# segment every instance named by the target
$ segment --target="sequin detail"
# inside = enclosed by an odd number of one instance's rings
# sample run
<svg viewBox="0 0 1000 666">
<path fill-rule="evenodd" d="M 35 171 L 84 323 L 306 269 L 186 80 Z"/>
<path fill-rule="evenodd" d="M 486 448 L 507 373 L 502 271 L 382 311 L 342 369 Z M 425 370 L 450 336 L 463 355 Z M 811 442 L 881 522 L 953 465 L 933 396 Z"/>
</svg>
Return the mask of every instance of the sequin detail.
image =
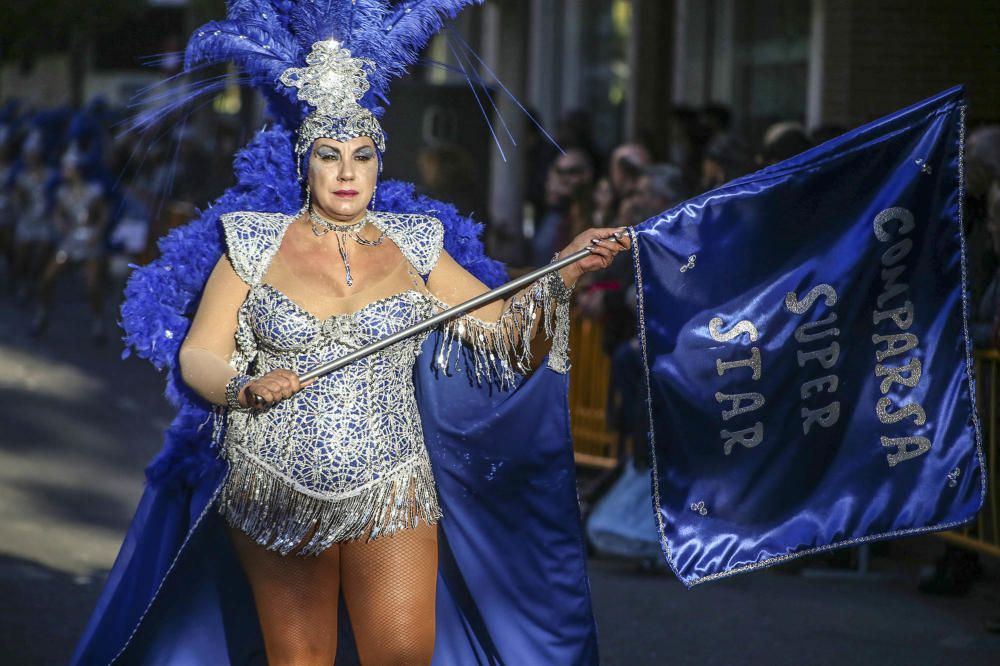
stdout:
<svg viewBox="0 0 1000 666">
<path fill-rule="evenodd" d="M 547 339 L 553 340 L 547 366 L 564 375 L 569 369 L 569 310 L 573 288 L 566 286 L 558 272 L 552 272 L 527 286 L 508 300 L 499 319 L 490 323 L 466 313 L 444 323 L 442 341 L 435 353 L 435 364 L 446 370 L 457 356 L 452 354 L 452 349 L 458 339 L 468 343 L 472 351 L 470 366 L 478 381 L 495 382 L 502 390 L 516 387 L 518 373 L 525 374 L 531 370 L 531 340 L 539 318 Z M 449 306 L 428 294 L 437 309 L 441 312 Z"/>
<path fill-rule="evenodd" d="M 333 543 L 366 537 L 370 540 L 415 525 L 420 518 L 431 525 L 442 517 L 422 432 L 412 377 L 413 364 L 429 332 L 410 337 L 313 382 L 291 397 L 262 410 L 224 410 L 224 429 L 217 433 L 221 455 L 229 461 L 229 472 L 220 495 L 219 510 L 229 523 L 245 532 L 261 545 L 286 555 L 301 544 L 298 554 L 318 554 Z M 293 216 L 239 211 L 222 217 L 230 262 L 251 288 L 238 313 L 235 352 L 230 362 L 238 371 L 259 376 L 279 367 L 301 373 L 429 317 L 434 309 L 417 288 L 372 301 L 355 312 L 319 319 L 262 279 Z M 439 222 L 425 216 L 396 216 L 380 212 L 376 220 L 414 266 L 429 273 L 440 253 L 443 236 Z"/>
<path fill-rule="evenodd" d="M 430 331 L 409 337 L 315 381 L 290 398 L 260 411 L 216 409 L 215 440 L 230 468 L 219 499 L 219 510 L 229 523 L 251 536 L 258 544 L 281 553 L 317 554 L 336 542 L 389 535 L 423 520 L 433 525 L 442 515 L 422 431 L 413 382 L 413 365 Z M 301 307 L 275 287 L 262 281 L 287 229 L 296 216 L 238 211 L 222 216 L 228 253 L 235 272 L 251 286 L 237 316 L 236 349 L 230 362 L 239 372 L 259 376 L 279 367 L 301 373 L 424 320 L 448 306 L 433 296 L 414 274 L 414 288 L 373 301 L 354 312 L 321 319 Z M 547 335 L 554 338 L 549 367 L 568 369 L 568 310 L 571 291 L 556 272 L 524 288 L 508 302 L 498 322 L 485 322 L 465 314 L 444 324 L 446 349 L 458 338 L 468 343 L 478 378 L 499 377 L 512 386 L 511 357 L 524 369 L 530 357 L 531 324 L 541 316 Z M 443 227 L 437 218 L 373 212 L 372 222 L 389 236 L 416 272 L 429 276 L 443 249 Z"/>
<path fill-rule="evenodd" d="M 298 99 L 313 106 L 315 110 L 308 115 L 297 132 L 296 153 L 300 170 L 303 157 L 317 138 L 324 137 L 346 140 L 361 136 L 369 136 L 381 152 L 386 150 L 384 134 L 378 121 L 371 111 L 358 103 L 371 87 L 366 76 L 376 67 L 372 60 L 355 57 L 334 38 L 314 43 L 306 59 L 307 67 L 286 69 L 279 78 L 281 84 L 298 89 Z"/>
<path fill-rule="evenodd" d="M 259 284 L 279 246 L 287 226 L 294 222 L 297 216 L 278 213 L 264 213 L 249 211 L 226 213 L 220 218 L 223 226 L 229 257 L 236 273 L 249 285 Z M 369 211 L 368 217 L 372 224 L 387 234 L 400 250 L 403 255 L 421 275 L 427 275 L 439 259 L 443 246 L 444 231 L 442 223 L 435 217 L 417 214 L 398 214 L 381 211 Z"/>
<path fill-rule="evenodd" d="M 231 468 L 219 507 L 229 522 L 252 536 L 261 545 L 288 554 L 316 526 L 314 536 L 301 548 L 301 554 L 319 553 L 334 542 L 359 538 L 370 532 L 369 540 L 414 525 L 418 517 L 432 524 L 441 516 L 424 442 L 412 379 L 412 365 L 426 337 L 426 333 L 411 337 L 313 382 L 291 397 L 260 411 L 229 412 L 224 447 Z M 351 315 L 337 315 L 321 320 L 306 312 L 273 287 L 263 284 L 252 288 L 243 308 L 258 347 L 253 374 L 260 375 L 281 367 L 301 373 L 431 316 L 431 306 L 417 291 L 411 290 L 370 303 Z"/>
</svg>

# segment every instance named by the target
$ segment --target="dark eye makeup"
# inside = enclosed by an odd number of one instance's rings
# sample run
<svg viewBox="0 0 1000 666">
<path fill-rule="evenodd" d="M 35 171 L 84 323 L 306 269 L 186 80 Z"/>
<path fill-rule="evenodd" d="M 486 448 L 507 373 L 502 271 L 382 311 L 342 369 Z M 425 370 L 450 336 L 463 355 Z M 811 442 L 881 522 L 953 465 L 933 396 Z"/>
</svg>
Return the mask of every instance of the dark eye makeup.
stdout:
<svg viewBox="0 0 1000 666">
<path fill-rule="evenodd" d="M 340 158 L 341 154 L 339 149 L 328 145 L 321 145 L 316 148 L 315 152 L 316 156 L 323 160 L 336 160 Z M 355 151 L 354 158 L 360 161 L 368 161 L 374 158 L 374 152 L 370 147 L 366 146 Z"/>
<path fill-rule="evenodd" d="M 315 151 L 317 156 L 321 159 L 326 160 L 339 158 L 340 154 L 339 150 L 331 146 L 325 145 L 320 145 Z"/>
</svg>

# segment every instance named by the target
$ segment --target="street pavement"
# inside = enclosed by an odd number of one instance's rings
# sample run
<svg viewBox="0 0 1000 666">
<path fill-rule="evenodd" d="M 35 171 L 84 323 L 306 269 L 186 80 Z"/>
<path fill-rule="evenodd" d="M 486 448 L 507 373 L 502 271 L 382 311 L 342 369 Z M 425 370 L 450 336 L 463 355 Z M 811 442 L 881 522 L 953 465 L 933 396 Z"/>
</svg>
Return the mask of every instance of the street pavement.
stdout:
<svg viewBox="0 0 1000 666">
<path fill-rule="evenodd" d="M 0 294 L 0 600 L 0 665 L 65 664 L 91 611 L 142 490 L 144 466 L 157 451 L 171 412 L 162 395 L 163 377 L 146 362 L 133 358 L 122 360 L 116 302 L 108 303 L 108 342 L 101 347 L 91 343 L 81 279 L 64 279 L 57 293 L 57 313 L 40 341 L 26 336 L 30 311 Z M 946 599 L 917 592 L 918 577 L 944 548 L 939 538 L 924 536 L 875 547 L 871 574 L 859 576 L 837 566 L 851 563 L 849 550 L 824 558 L 807 558 L 782 567 L 706 584 L 688 591 L 667 572 L 641 570 L 632 562 L 591 557 L 589 567 L 602 664 L 612 666 L 675 664 L 870 664 L 882 666 L 897 664 L 1000 664 L 1000 636 L 984 631 L 984 620 L 1000 618 L 1000 565 L 984 557 L 984 576 L 967 596 Z"/>
</svg>

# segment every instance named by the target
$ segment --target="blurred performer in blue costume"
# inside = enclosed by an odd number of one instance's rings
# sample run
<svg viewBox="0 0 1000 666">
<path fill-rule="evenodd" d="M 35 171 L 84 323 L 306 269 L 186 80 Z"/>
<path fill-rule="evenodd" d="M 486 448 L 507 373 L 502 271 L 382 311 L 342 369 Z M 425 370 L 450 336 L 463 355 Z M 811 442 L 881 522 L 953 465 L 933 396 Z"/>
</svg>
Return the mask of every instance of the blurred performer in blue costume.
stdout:
<svg viewBox="0 0 1000 666">
<path fill-rule="evenodd" d="M 160 240 L 161 258 L 132 274 L 121 314 L 128 345 L 169 373 L 167 395 L 179 408 L 162 453 L 147 469 L 149 483 L 101 597 L 74 657 L 74 663 L 237 664 L 390 663 L 597 664 L 596 632 L 590 602 L 567 413 L 568 323 L 570 291 L 582 272 L 601 269 L 631 243 L 621 229 L 588 229 L 555 256 L 590 248 L 592 255 L 542 278 L 503 301 L 496 301 L 313 381 L 300 383 L 301 374 L 481 293 L 505 278 L 499 266 L 483 256 L 477 227 L 445 203 L 414 197 L 411 185 L 378 182 L 385 142 L 376 104 L 438 28 L 472 0 L 291 2 L 278 0 L 232 0 L 227 19 L 197 29 L 187 49 L 187 70 L 232 59 L 264 94 L 275 122 L 236 156 L 238 183 L 197 220 Z M 529 376 L 532 339 L 540 325 L 554 342 L 545 364 Z"/>
</svg>

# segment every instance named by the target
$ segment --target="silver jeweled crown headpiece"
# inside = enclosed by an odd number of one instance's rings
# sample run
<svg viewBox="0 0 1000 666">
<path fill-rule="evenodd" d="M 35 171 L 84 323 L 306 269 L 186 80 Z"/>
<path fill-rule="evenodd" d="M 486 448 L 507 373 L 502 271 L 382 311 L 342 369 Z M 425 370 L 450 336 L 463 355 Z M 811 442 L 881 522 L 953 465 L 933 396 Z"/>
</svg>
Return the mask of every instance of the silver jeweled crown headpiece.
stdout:
<svg viewBox="0 0 1000 666">
<path fill-rule="evenodd" d="M 367 70 L 374 70 L 376 64 L 371 60 L 355 57 L 335 39 L 315 42 L 306 59 L 307 67 L 290 67 L 281 74 L 280 81 L 286 86 L 298 88 L 298 98 L 314 107 L 314 111 L 305 118 L 298 129 L 295 149 L 301 174 L 302 159 L 317 138 L 326 137 L 344 141 L 361 136 L 369 136 L 381 152 L 385 152 L 385 137 L 378 121 L 372 112 L 358 103 L 369 89 Z"/>
</svg>

